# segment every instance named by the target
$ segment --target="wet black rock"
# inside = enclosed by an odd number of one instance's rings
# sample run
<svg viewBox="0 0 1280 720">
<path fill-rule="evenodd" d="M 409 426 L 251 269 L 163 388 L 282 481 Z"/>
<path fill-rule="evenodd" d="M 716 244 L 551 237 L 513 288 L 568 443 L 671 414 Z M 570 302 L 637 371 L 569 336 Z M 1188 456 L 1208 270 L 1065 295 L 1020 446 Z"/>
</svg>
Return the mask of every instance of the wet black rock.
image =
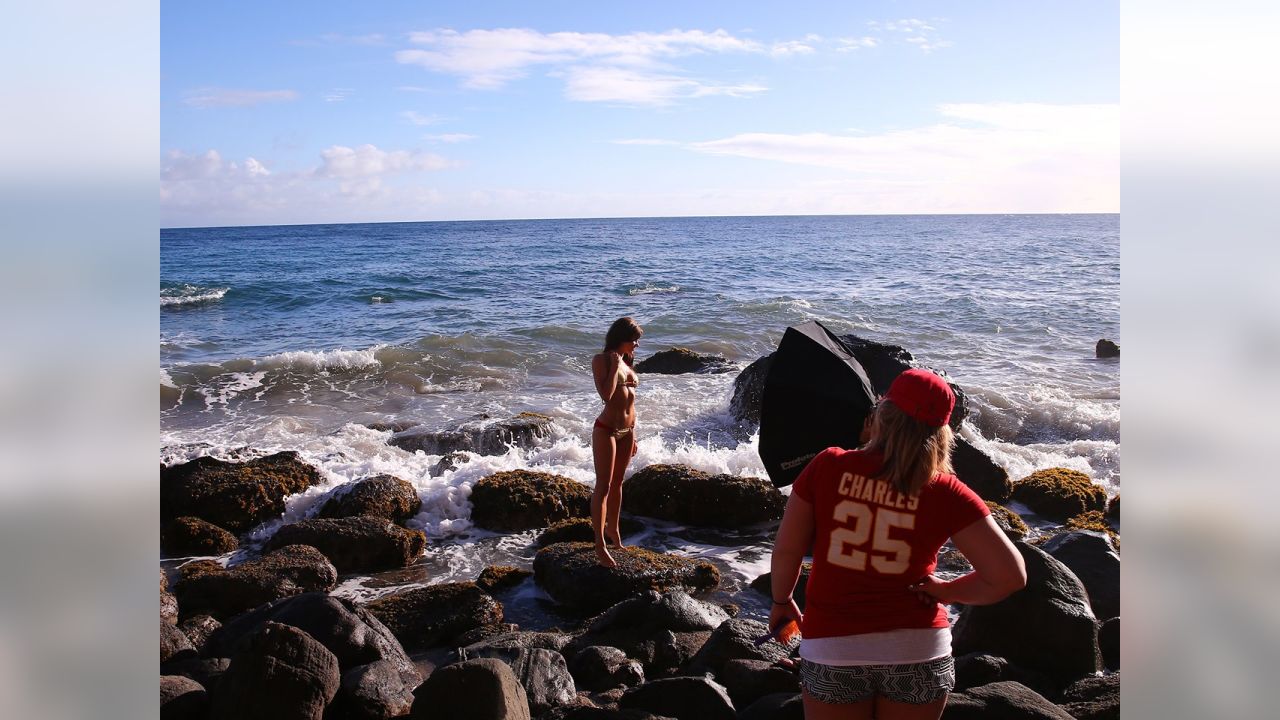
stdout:
<svg viewBox="0 0 1280 720">
<path fill-rule="evenodd" d="M 720 673 L 716 675 L 717 680 L 725 686 L 735 706 L 741 708 L 747 708 L 764 696 L 777 693 L 795 694 L 800 692 L 799 676 L 791 670 L 766 661 L 743 659 L 734 659 L 726 662 Z"/>
<path fill-rule="evenodd" d="M 710 637 L 689 664 L 688 668 L 690 672 L 710 671 L 719 675 L 728 661 L 736 659 L 758 660 L 771 664 L 789 656 L 799 643 L 799 638 L 794 638 L 786 646 L 773 640 L 757 646 L 754 640 L 768 633 L 768 626 L 762 621 L 740 618 L 732 618 L 715 629 Z"/>
<path fill-rule="evenodd" d="M 952 456 L 952 461 L 956 476 L 983 499 L 990 502 L 1003 503 L 1010 498 L 1012 491 L 1012 484 L 1006 470 L 997 464 L 986 454 L 961 437 L 957 436 Z"/>
<path fill-rule="evenodd" d="M 317 518 L 340 518 L 362 516 L 380 517 L 402 524 L 419 512 L 422 503 L 413 485 L 395 476 L 383 474 L 359 480 L 338 488 L 322 506 L 316 515 Z"/>
<path fill-rule="evenodd" d="M 623 709 L 636 709 L 684 720 L 735 720 L 736 714 L 733 704 L 725 689 L 712 680 L 702 677 L 675 677 L 648 682 L 625 693 L 619 701 L 619 707 Z"/>
<path fill-rule="evenodd" d="M 409 683 L 393 661 L 382 660 L 353 668 L 342 673 L 339 689 L 335 697 L 329 715 L 347 720 L 380 720 L 408 715 L 414 700 L 413 690 L 417 682 Z"/>
<path fill-rule="evenodd" d="M 471 582 L 457 582 L 410 589 L 376 599 L 364 606 L 385 625 L 406 648 L 423 648 L 450 643 L 465 633 L 481 626 L 500 624 L 503 620 L 502 604 Z"/>
<path fill-rule="evenodd" d="M 410 452 L 421 451 L 429 455 L 444 455 L 459 451 L 467 451 L 483 455 L 502 455 L 512 446 L 530 449 L 551 435 L 553 422 L 549 416 L 527 412 L 505 420 L 480 419 L 468 422 L 447 430 L 432 430 L 416 427 L 393 435 L 387 442 L 392 445 Z"/>
<path fill-rule="evenodd" d="M 1017 682 L 1002 681 L 961 692 L 953 693 L 949 698 L 942 717 L 946 720 L 1074 720 L 1070 714 L 1033 690 Z"/>
<path fill-rule="evenodd" d="M 635 367 L 636 373 L 671 374 L 702 373 L 720 373 L 729 372 L 735 369 L 735 365 L 721 356 L 703 355 L 682 347 L 676 347 L 671 349 L 658 352 L 636 363 Z"/>
<path fill-rule="evenodd" d="M 491 657 L 462 662 L 439 668 L 416 690 L 411 715 L 415 720 L 439 720 L 443 718 L 456 718 L 460 720 L 530 720 L 531 716 L 527 696 L 520 682 L 507 664 Z"/>
<path fill-rule="evenodd" d="M 1098 359 L 1116 358 L 1120 357 L 1120 348 L 1118 344 L 1108 339 L 1100 339 L 1097 343 L 1095 349 L 1095 354 Z"/>
<path fill-rule="evenodd" d="M 661 593 L 649 589 L 619 603 L 584 623 L 584 629 L 564 651 L 572 658 L 574 653 L 592 645 L 615 647 L 623 651 L 628 657 L 641 663 L 646 677 L 657 677 L 685 665 L 710 637 L 711 631 L 730 618 L 728 613 L 716 605 L 690 597 L 686 592 L 675 590 Z"/>
<path fill-rule="evenodd" d="M 1040 548 L 1068 567 L 1085 586 L 1094 615 L 1100 620 L 1107 620 L 1120 615 L 1120 558 L 1106 533 L 1092 531 L 1073 531 L 1056 535 L 1045 542 Z"/>
<path fill-rule="evenodd" d="M 232 659 L 213 699 L 211 718 L 218 720 L 321 720 L 325 709 L 336 694 L 340 683 L 339 665 L 336 657 L 320 643 L 304 632 L 294 627 L 268 622 L 246 639 Z"/>
<path fill-rule="evenodd" d="M 162 675 L 160 679 L 160 716 L 162 720 L 201 720 L 207 717 L 209 700 L 205 687 L 191 678 L 179 675 Z"/>
<path fill-rule="evenodd" d="M 1089 677 L 1080 680 L 1068 687 L 1063 694 L 1061 707 L 1078 720 L 1120 720 L 1120 675 L 1116 673 L 1107 676 Z"/>
<path fill-rule="evenodd" d="M 593 645 L 584 648 L 574 656 L 568 667 L 576 682 L 578 688 L 596 692 L 621 687 L 632 687 L 643 683 L 645 678 L 643 667 L 639 662 L 631 659 L 619 648 L 599 645 Z"/>
<path fill-rule="evenodd" d="M 571 703 L 576 700 L 577 688 L 563 656 L 557 651 L 544 648 L 528 648 L 510 649 L 490 647 L 468 651 L 467 658 L 488 657 L 500 660 L 509 665 L 525 690 L 531 713 L 536 716 L 544 713 L 554 707 Z"/>
<path fill-rule="evenodd" d="M 1109 670 L 1119 670 L 1121 666 L 1120 637 L 1120 617 L 1115 617 L 1104 622 L 1099 629 L 1099 645 L 1103 660 L 1104 667 Z"/>
</svg>

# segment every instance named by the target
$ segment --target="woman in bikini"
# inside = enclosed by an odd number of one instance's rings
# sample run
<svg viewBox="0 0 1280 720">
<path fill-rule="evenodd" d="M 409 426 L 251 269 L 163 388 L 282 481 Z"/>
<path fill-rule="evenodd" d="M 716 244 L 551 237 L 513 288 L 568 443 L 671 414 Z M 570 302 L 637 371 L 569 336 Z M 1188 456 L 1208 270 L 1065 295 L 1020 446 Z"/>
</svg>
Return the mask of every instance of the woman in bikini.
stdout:
<svg viewBox="0 0 1280 720">
<path fill-rule="evenodd" d="M 643 331 L 631 317 L 623 317 L 612 323 L 606 335 L 604 351 L 591 359 L 595 387 L 605 405 L 595 422 L 592 433 L 592 444 L 596 475 L 596 482 L 591 502 L 592 527 L 598 563 L 607 567 L 616 567 L 616 562 L 607 549 L 606 541 L 618 548 L 622 547 L 619 525 L 623 476 L 630 459 L 636 453 L 635 424 L 635 389 L 639 379 L 633 368 L 634 354 Z"/>
</svg>

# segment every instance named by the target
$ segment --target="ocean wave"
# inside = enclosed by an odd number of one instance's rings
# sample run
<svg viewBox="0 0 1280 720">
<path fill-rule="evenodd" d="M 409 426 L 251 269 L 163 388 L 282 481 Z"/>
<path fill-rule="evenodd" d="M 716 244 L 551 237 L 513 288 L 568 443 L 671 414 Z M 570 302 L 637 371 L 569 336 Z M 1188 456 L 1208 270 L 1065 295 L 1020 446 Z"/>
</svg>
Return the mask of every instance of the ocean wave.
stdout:
<svg viewBox="0 0 1280 720">
<path fill-rule="evenodd" d="M 362 369 L 380 365 L 377 353 L 387 346 L 381 344 L 362 350 L 290 351 L 267 356 L 254 362 L 255 368 L 307 370 L 343 370 Z"/>
<path fill-rule="evenodd" d="M 681 291 L 681 287 L 675 284 L 645 283 L 644 285 L 638 286 L 632 286 L 627 289 L 627 295 L 632 296 L 665 293 L 677 293 Z"/>
<path fill-rule="evenodd" d="M 180 306 L 214 302 L 220 300 L 226 295 L 230 288 L 226 287 L 204 287 L 188 284 L 175 287 L 161 289 L 160 302 L 162 307 Z"/>
</svg>

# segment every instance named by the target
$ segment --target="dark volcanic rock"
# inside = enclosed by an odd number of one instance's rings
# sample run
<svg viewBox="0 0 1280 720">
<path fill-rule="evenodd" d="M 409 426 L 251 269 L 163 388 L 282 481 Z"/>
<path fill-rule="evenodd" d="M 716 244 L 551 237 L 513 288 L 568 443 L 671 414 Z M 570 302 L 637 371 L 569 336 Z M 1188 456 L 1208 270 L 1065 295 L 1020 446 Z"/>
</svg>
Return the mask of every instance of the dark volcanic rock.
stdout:
<svg viewBox="0 0 1280 720">
<path fill-rule="evenodd" d="M 384 660 L 352 668 L 342 674 L 339 689 L 334 699 L 331 715 L 349 720 L 381 720 L 385 718 L 401 717 L 409 714 L 414 700 L 413 690 L 417 683 L 408 684 L 394 662 Z"/>
<path fill-rule="evenodd" d="M 1061 522 L 1090 510 L 1105 510 L 1108 495 L 1102 486 L 1095 483 L 1083 472 L 1062 468 L 1050 468 L 1034 472 L 1013 485 L 1013 500 L 1023 504 L 1039 515 Z"/>
<path fill-rule="evenodd" d="M 958 692 L 1000 681 L 1013 681 L 1026 686 L 1047 697 L 1052 696 L 1060 691 L 1061 685 L 1055 682 L 1046 675 L 1014 665 L 1004 658 L 981 653 L 969 653 L 955 658 L 956 683 L 954 691 Z"/>
<path fill-rule="evenodd" d="M 574 656 L 568 667 L 579 688 L 598 692 L 620 687 L 631 687 L 644 683 L 644 671 L 641 664 L 627 657 L 623 651 L 615 647 L 595 645 L 584 648 Z"/>
<path fill-rule="evenodd" d="M 643 665 L 646 676 L 653 677 L 684 665 L 710 637 L 711 631 L 730 618 L 721 607 L 691 597 L 684 592 L 677 590 L 660 593 L 651 589 L 621 602 L 586 622 L 582 633 L 564 651 L 572 657 L 573 653 L 593 645 L 618 648 Z"/>
<path fill-rule="evenodd" d="M 1108 339 L 1100 339 L 1095 346 L 1095 352 L 1096 358 L 1102 359 L 1107 358 L 1116 358 L 1120 357 L 1120 348 L 1118 344 Z"/>
<path fill-rule="evenodd" d="M 1120 559 L 1105 533 L 1086 531 L 1073 531 L 1054 536 L 1042 545 L 1041 549 L 1068 567 L 1085 586 L 1094 615 L 1101 621 L 1120 616 Z"/>
<path fill-rule="evenodd" d="M 443 718 L 462 720 L 530 720 L 530 710 L 526 694 L 519 681 L 508 665 L 497 659 L 483 658 L 459 663 L 437 669 L 416 691 L 411 717 L 417 720 L 439 720 Z"/>
<path fill-rule="evenodd" d="M 180 628 L 187 637 L 194 649 L 198 652 L 203 654 L 205 646 L 209 638 L 221 627 L 221 623 L 211 616 L 203 614 L 187 618 L 181 623 Z"/>
<path fill-rule="evenodd" d="M 473 459 L 473 454 L 461 451 L 447 453 L 442 456 L 440 460 L 431 468 L 430 473 L 433 476 L 439 476 L 447 472 L 456 470 L 459 466 L 468 462 Z"/>
<path fill-rule="evenodd" d="M 986 502 L 996 523 L 1012 541 L 1024 539 L 1029 532 L 1029 528 L 1023 520 L 1020 515 L 1008 508 L 990 501 Z"/>
<path fill-rule="evenodd" d="M 160 617 L 162 622 L 172 625 L 177 625 L 179 612 L 178 603 L 176 596 L 167 590 L 162 569 L 162 580 L 160 592 Z"/>
<path fill-rule="evenodd" d="M 612 550 L 618 567 L 606 568 L 597 563 L 593 545 L 589 543 L 559 543 L 540 550 L 535 557 L 533 565 L 536 582 L 560 604 L 581 612 L 596 612 L 649 589 L 660 590 L 681 589 L 694 593 L 709 592 L 719 585 L 719 571 L 711 563 L 635 548 Z"/>
<path fill-rule="evenodd" d="M 625 709 L 637 709 L 682 720 L 735 720 L 736 714 L 733 704 L 724 688 L 713 681 L 702 677 L 676 677 L 652 681 L 627 691 L 619 701 L 619 707 Z"/>
<path fill-rule="evenodd" d="M 742 659 L 734 659 L 726 662 L 722 670 L 716 677 L 727 689 L 735 707 L 746 708 L 764 696 L 776 693 L 796 694 L 800 692 L 799 677 L 795 672 L 765 661 Z"/>
<path fill-rule="evenodd" d="M 725 528 L 734 528 L 781 519 L 786 499 L 768 480 L 723 474 L 712 475 L 681 465 L 655 464 L 643 468 L 632 475 L 624 486 L 623 507 L 630 513 L 692 525 Z"/>
<path fill-rule="evenodd" d="M 1012 485 L 1006 470 L 994 462 L 990 457 L 963 438 L 956 435 L 954 448 L 951 459 L 956 476 L 983 499 L 991 502 L 1004 503 L 1011 497 Z"/>
<path fill-rule="evenodd" d="M 502 605 L 472 582 L 456 582 L 411 589 L 379 598 L 366 605 L 367 609 L 385 625 L 406 648 L 429 647 L 454 641 L 463 634 L 478 627 L 501 623 L 503 619 Z"/>
<path fill-rule="evenodd" d="M 181 567 L 182 577 L 174 588 L 184 618 L 206 613 L 218 618 L 226 618 L 280 598 L 312 591 L 333 589 L 337 581 L 337 572 L 320 551 L 306 545 L 291 545 L 279 549 L 261 558 L 225 569 L 213 561 L 198 561 Z"/>
<path fill-rule="evenodd" d="M 161 535 L 161 547 L 164 554 L 169 557 L 209 556 L 220 555 L 235 551 L 239 546 L 237 538 L 230 532 L 213 524 L 195 517 L 180 517 L 167 522 Z"/>
<path fill-rule="evenodd" d="M 1104 622 L 1099 629 L 1099 646 L 1105 668 L 1109 670 L 1119 670 L 1121 666 L 1120 629 L 1120 617 L 1115 617 Z"/>
<path fill-rule="evenodd" d="M 525 578 L 532 576 L 532 572 L 509 566 L 487 566 L 480 574 L 476 581 L 476 585 L 486 592 L 493 594 L 515 587 L 522 583 Z"/>
<path fill-rule="evenodd" d="M 734 390 L 730 403 L 730 412 L 735 419 L 753 428 L 760 424 L 760 411 L 763 388 L 773 359 L 773 352 L 754 361 L 741 371 L 734 382 Z"/>
<path fill-rule="evenodd" d="M 553 421 L 549 416 L 527 412 L 510 419 L 496 421 L 486 418 L 468 422 L 449 430 L 429 430 L 414 428 L 393 435 L 388 441 L 391 445 L 410 452 L 421 451 L 429 455 L 444 455 L 459 451 L 468 451 L 483 455 L 503 455 L 511 445 L 523 448 L 535 447 L 539 441 L 551 435 Z"/>
<path fill-rule="evenodd" d="M 380 517 L 401 524 L 418 514 L 422 504 L 417 492 L 409 482 L 391 475 L 384 474 L 363 479 L 340 487 L 322 506 L 315 517 L 322 518 L 338 518 L 362 516 Z"/>
<path fill-rule="evenodd" d="M 590 518 L 571 518 L 552 524 L 536 538 L 535 543 L 539 548 L 561 542 L 594 542 L 594 537 Z M 629 536 L 642 532 L 644 528 L 643 524 L 629 517 L 620 517 L 620 531 L 624 540 Z"/>
<path fill-rule="evenodd" d="M 229 666 L 230 662 L 229 658 L 186 658 L 161 664 L 161 675 L 184 676 L 194 680 L 209 692 L 215 691 L 221 677 Z"/>
<path fill-rule="evenodd" d="M 802 696 L 797 693 L 775 693 L 763 697 L 739 712 L 738 720 L 805 720 Z"/>
<path fill-rule="evenodd" d="M 264 547 L 268 552 L 289 545 L 307 545 L 315 548 L 325 555 L 340 573 L 347 573 L 403 567 L 410 564 L 423 553 L 427 539 L 422 531 L 403 528 L 386 518 L 366 516 L 330 519 L 308 519 L 279 528 Z"/>
<path fill-rule="evenodd" d="M 460 659 L 471 659 L 470 653 L 478 653 L 492 649 L 512 650 L 540 648 L 558 651 L 563 651 L 572 638 L 568 634 L 556 632 L 520 631 L 516 629 L 503 629 L 475 642 L 468 644 L 458 650 Z M 484 655 L 474 655 L 479 658 Z"/>
<path fill-rule="evenodd" d="M 209 701 L 206 689 L 199 683 L 191 678 L 180 675 L 162 675 L 160 679 L 160 717 L 164 720 L 192 720 L 201 719 L 207 716 Z"/>
<path fill-rule="evenodd" d="M 477 527 L 502 532 L 516 532 L 548 526 L 554 522 L 575 517 L 589 517 L 591 489 L 585 485 L 566 477 L 533 471 L 516 470 L 497 473 L 480 479 L 472 488 L 470 499 L 472 506 L 471 520 Z"/>
<path fill-rule="evenodd" d="M 1031 689 L 1016 682 L 1001 681 L 951 695 L 942 716 L 943 720 L 1074 720 L 1070 714 Z"/>
<path fill-rule="evenodd" d="M 677 347 L 669 350 L 661 351 L 637 363 L 634 370 L 638 373 L 671 374 L 700 373 L 720 373 L 732 371 L 735 366 L 724 358 L 719 356 L 703 355 L 682 347 Z"/>
<path fill-rule="evenodd" d="M 787 646 L 771 640 L 758 647 L 754 641 L 768 632 L 768 626 L 764 622 L 742 618 L 733 618 L 721 624 L 713 633 L 689 664 L 690 671 L 709 670 L 719 675 L 728 661 L 736 659 L 758 660 L 772 664 L 788 656 L 799 645 L 799 638 L 794 638 Z"/>
<path fill-rule="evenodd" d="M 502 661 L 509 665 L 525 690 L 531 713 L 535 715 L 541 715 L 553 707 L 572 703 L 576 698 L 577 688 L 563 656 L 558 651 L 542 648 L 507 649 L 491 647 L 468 652 L 468 659 L 479 657 L 491 657 Z"/>
<path fill-rule="evenodd" d="M 211 717 L 215 720 L 321 720 L 326 707 L 336 694 L 340 683 L 339 664 L 334 654 L 306 633 L 294 627 L 273 623 L 267 623 L 249 637 L 232 659 L 229 668 L 220 681 L 218 691 L 214 696 Z"/>
<path fill-rule="evenodd" d="M 264 521 L 278 517 L 285 511 L 285 498 L 319 483 L 321 479 L 316 469 L 300 460 L 298 454 L 292 451 L 279 453 L 242 463 L 225 462 L 206 456 L 181 464 L 162 468 L 160 485 L 161 519 L 166 521 L 185 516 L 197 517 L 236 533 L 244 532 Z"/>
<path fill-rule="evenodd" d="M 1120 720 L 1120 674 L 1116 674 L 1097 677 L 1087 677 L 1073 684 L 1064 691 L 1061 707 L 1078 720 Z"/>
<path fill-rule="evenodd" d="M 360 666 L 381 661 L 391 662 L 399 671 L 407 684 L 415 684 L 420 681 L 419 675 L 400 643 L 386 626 L 366 608 L 355 605 L 352 601 L 318 592 L 313 592 L 279 600 L 233 619 L 212 635 L 207 646 L 206 654 L 226 656 L 232 655 L 244 638 L 253 634 L 268 621 L 292 626 L 304 631 L 331 651 L 338 659 L 341 671 L 346 672 Z"/>
<path fill-rule="evenodd" d="M 1090 607 L 1084 587 L 1069 569 L 1040 549 L 1023 542 L 1014 545 L 1024 557 L 1028 579 L 1026 588 L 993 605 L 964 607 L 954 628 L 953 651 L 958 655 L 973 652 L 987 653 L 1005 658 L 1022 667 L 1044 673 L 1062 684 L 1099 670 L 1096 618 Z"/>
<path fill-rule="evenodd" d="M 181 630 L 174 626 L 162 621 L 160 625 L 160 662 L 164 663 L 173 660 L 178 660 L 195 657 L 196 652 L 189 640 Z"/>
<path fill-rule="evenodd" d="M 802 562 L 801 571 L 792 595 L 799 608 L 804 611 L 807 583 L 812 567 L 811 562 Z M 771 571 L 758 577 L 750 583 L 750 587 L 761 594 L 772 598 Z"/>
<path fill-rule="evenodd" d="M 1120 522 L 1120 494 L 1117 494 L 1108 501 L 1105 513 L 1106 517 L 1113 522 L 1118 523 Z"/>
</svg>

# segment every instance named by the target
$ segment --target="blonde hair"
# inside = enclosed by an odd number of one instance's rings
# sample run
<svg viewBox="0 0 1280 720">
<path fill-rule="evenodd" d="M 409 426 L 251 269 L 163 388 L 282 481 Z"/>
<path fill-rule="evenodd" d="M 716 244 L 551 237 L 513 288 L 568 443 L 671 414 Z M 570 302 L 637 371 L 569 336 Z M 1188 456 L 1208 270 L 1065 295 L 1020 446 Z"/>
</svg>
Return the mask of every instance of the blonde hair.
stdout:
<svg viewBox="0 0 1280 720">
<path fill-rule="evenodd" d="M 954 474 L 950 456 L 954 447 L 954 436 L 950 426 L 933 427 L 912 418 L 890 401 L 882 400 L 878 405 L 873 416 L 870 439 L 864 449 L 882 453 L 884 457 L 882 469 L 877 477 L 888 481 L 900 492 L 908 496 L 918 495 L 922 488 L 938 474 Z"/>
</svg>

